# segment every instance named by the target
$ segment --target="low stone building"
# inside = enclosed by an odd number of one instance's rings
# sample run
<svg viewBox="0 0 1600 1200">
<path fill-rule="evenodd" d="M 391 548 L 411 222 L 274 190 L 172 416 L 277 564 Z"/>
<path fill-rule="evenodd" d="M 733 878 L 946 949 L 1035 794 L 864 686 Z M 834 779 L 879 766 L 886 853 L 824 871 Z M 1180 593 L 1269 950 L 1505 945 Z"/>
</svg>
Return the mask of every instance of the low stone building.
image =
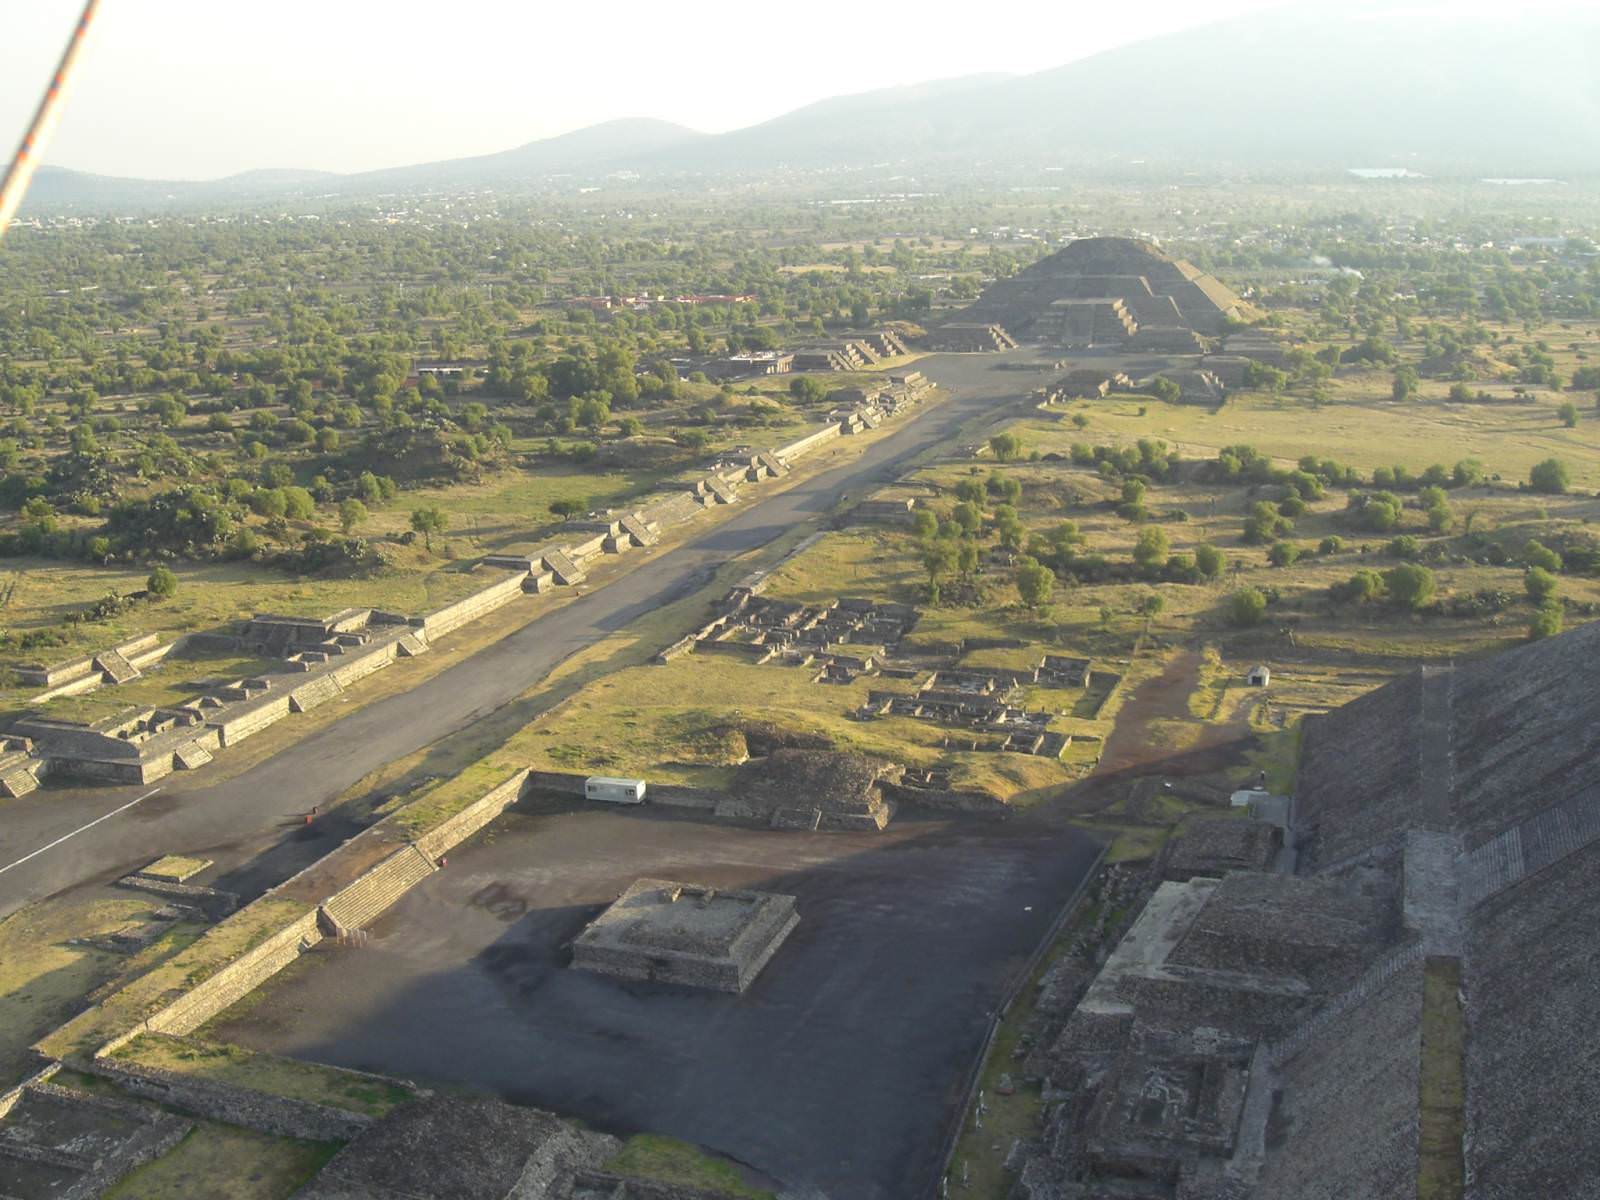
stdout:
<svg viewBox="0 0 1600 1200">
<path fill-rule="evenodd" d="M 881 794 L 883 782 L 899 780 L 903 767 L 859 754 L 829 750 L 780 748 L 763 758 L 752 759 L 738 767 L 731 795 L 717 807 L 719 815 L 762 820 L 778 828 L 817 830 L 883 830 L 892 818 L 895 806 Z"/>
<path fill-rule="evenodd" d="M 573 943 L 573 966 L 626 979 L 666 983 L 737 993 L 746 990 L 799 922 L 792 896 L 741 890 L 725 890 L 649 878 L 638 880 L 596 918 Z"/>
</svg>

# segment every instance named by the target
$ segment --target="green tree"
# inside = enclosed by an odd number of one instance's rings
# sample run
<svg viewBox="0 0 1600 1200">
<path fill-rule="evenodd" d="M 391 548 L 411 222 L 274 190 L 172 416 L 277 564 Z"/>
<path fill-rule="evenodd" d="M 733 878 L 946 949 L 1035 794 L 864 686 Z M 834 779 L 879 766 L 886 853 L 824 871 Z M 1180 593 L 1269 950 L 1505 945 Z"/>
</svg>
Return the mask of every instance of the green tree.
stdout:
<svg viewBox="0 0 1600 1200">
<path fill-rule="evenodd" d="M 1194 554 L 1195 566 L 1205 579 L 1216 579 L 1226 567 L 1226 556 L 1218 547 L 1209 543 L 1201 543 L 1195 547 Z"/>
<path fill-rule="evenodd" d="M 1570 469 L 1562 459 L 1552 457 L 1544 460 L 1534 466 L 1530 473 L 1530 486 L 1534 491 L 1546 494 L 1564 494 L 1570 485 Z"/>
<path fill-rule="evenodd" d="M 1037 609 L 1048 603 L 1053 592 L 1054 574 L 1035 560 L 1026 557 L 1019 561 L 1015 571 L 1015 580 L 1021 600 L 1029 609 Z"/>
<path fill-rule="evenodd" d="M 146 586 L 150 594 L 157 597 L 164 598 L 174 595 L 178 586 L 178 581 L 174 572 L 164 565 L 156 565 L 148 576 Z"/>
<path fill-rule="evenodd" d="M 426 547 L 431 554 L 431 538 L 433 534 L 443 532 L 448 528 L 449 522 L 448 516 L 436 505 L 413 510 L 410 516 L 410 526 L 413 531 L 420 533 L 424 536 Z"/>
<path fill-rule="evenodd" d="M 1559 603 L 1550 603 L 1537 609 L 1529 624 L 1528 636 L 1532 640 L 1538 640 L 1561 633 L 1564 625 L 1564 613 Z"/>
<path fill-rule="evenodd" d="M 1159 376 L 1152 381 L 1149 387 L 1151 394 L 1159 401 L 1170 404 L 1177 403 L 1181 395 L 1181 388 L 1175 381 L 1165 376 Z"/>
<path fill-rule="evenodd" d="M 1528 539 L 1523 548 L 1523 557 L 1528 566 L 1540 568 L 1548 572 L 1559 572 L 1563 566 L 1563 560 L 1560 554 L 1535 539 Z"/>
<path fill-rule="evenodd" d="M 291 486 L 282 489 L 285 502 L 285 516 L 290 519 L 300 520 L 309 519 L 314 515 L 316 506 L 314 499 L 309 491 L 301 487 Z"/>
<path fill-rule="evenodd" d="M 1023 452 L 1023 444 L 1017 435 L 1009 433 L 1001 433 L 991 437 L 988 443 L 998 462 L 1012 462 L 1021 457 Z"/>
<path fill-rule="evenodd" d="M 1424 606 L 1433 596 L 1437 584 L 1432 571 L 1419 565 L 1407 563 L 1386 571 L 1383 577 L 1386 590 L 1395 604 L 1405 609 L 1414 611 Z"/>
<path fill-rule="evenodd" d="M 1378 572 L 1368 569 L 1360 569 L 1353 574 L 1349 580 L 1333 589 L 1338 598 L 1354 603 L 1370 603 L 1385 596 L 1385 582 Z"/>
<path fill-rule="evenodd" d="M 956 545 L 950 539 L 938 538 L 927 544 L 923 552 L 922 561 L 929 580 L 930 596 L 936 596 L 940 580 L 956 569 L 958 557 Z"/>
<path fill-rule="evenodd" d="M 920 541 L 930 540 L 937 533 L 938 521 L 934 513 L 926 508 L 918 508 L 913 511 L 912 524 L 912 533 Z"/>
<path fill-rule="evenodd" d="M 1263 593 L 1252 587 L 1246 587 L 1234 592 L 1228 600 L 1228 617 L 1231 624 L 1240 627 L 1249 627 L 1258 624 L 1265 615 L 1266 599 Z"/>
<path fill-rule="evenodd" d="M 1558 405 L 1557 414 L 1563 425 L 1568 428 L 1575 428 L 1579 421 L 1579 410 L 1575 404 L 1569 401 Z"/>
<path fill-rule="evenodd" d="M 958 501 L 979 505 L 983 503 L 987 495 L 986 487 L 981 481 L 969 477 L 958 482 L 955 489 L 955 494 Z"/>
<path fill-rule="evenodd" d="M 1152 570 L 1164 564 L 1170 552 L 1169 540 L 1163 530 L 1157 526 L 1148 526 L 1140 530 L 1133 547 L 1132 556 L 1135 563 L 1145 570 Z"/>
<path fill-rule="evenodd" d="M 829 389 L 825 383 L 813 376 L 799 376 L 792 380 L 789 388 L 791 396 L 801 404 L 810 405 L 820 404 L 826 397 Z"/>
<path fill-rule="evenodd" d="M 1527 569 L 1524 576 L 1525 589 L 1536 605 L 1543 606 L 1555 597 L 1560 582 L 1555 575 L 1541 567 L 1534 566 Z"/>
<path fill-rule="evenodd" d="M 340 522 L 342 530 L 347 536 L 368 517 L 368 509 L 360 499 L 350 498 L 343 501 L 339 507 Z"/>
<path fill-rule="evenodd" d="M 1276 567 L 1286 567 L 1293 564 L 1300 556 L 1300 548 L 1292 542 L 1279 541 L 1274 543 L 1269 549 L 1268 556 L 1270 563 Z"/>
<path fill-rule="evenodd" d="M 286 497 L 282 488 L 260 488 L 250 494 L 249 503 L 252 511 L 261 516 L 269 518 L 281 517 L 285 515 L 287 507 Z"/>
</svg>

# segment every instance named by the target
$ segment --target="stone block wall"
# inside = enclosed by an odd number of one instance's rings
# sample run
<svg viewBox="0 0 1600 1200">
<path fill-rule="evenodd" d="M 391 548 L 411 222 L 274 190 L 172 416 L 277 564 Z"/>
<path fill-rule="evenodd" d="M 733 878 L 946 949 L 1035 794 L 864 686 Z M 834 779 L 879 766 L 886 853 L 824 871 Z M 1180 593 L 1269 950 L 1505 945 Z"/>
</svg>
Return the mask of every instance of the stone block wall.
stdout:
<svg viewBox="0 0 1600 1200">
<path fill-rule="evenodd" d="M 406 845 L 324 901 L 319 910 L 334 934 L 367 928 L 420 881 L 431 875 L 434 869 L 432 860 L 414 845 Z"/>
<path fill-rule="evenodd" d="M 230 707 L 228 711 L 213 723 L 218 730 L 222 747 L 229 747 L 288 716 L 290 712 L 289 695 L 285 693 L 277 696 L 268 695 L 252 702 L 246 702 Z"/>
<path fill-rule="evenodd" d="M 31 686 L 54 687 L 92 675 L 97 672 L 91 655 L 47 666 L 25 666 L 16 668 L 17 677 L 23 682 Z"/>
<path fill-rule="evenodd" d="M 580 565 L 591 559 L 604 553 L 608 534 L 596 534 L 589 538 L 566 547 L 570 557 Z"/>
<path fill-rule="evenodd" d="M 187 1034 L 246 995 L 297 958 L 302 953 L 322 940 L 317 911 L 311 910 L 239 957 L 187 992 L 145 1022 L 145 1027 L 152 1032 L 168 1034 Z"/>
<path fill-rule="evenodd" d="M 435 860 L 476 833 L 502 814 L 522 796 L 532 773 L 525 769 L 516 773 L 468 807 L 416 841 L 416 848 L 431 860 Z"/>
<path fill-rule="evenodd" d="M 580 796 L 585 795 L 585 783 L 591 773 L 579 773 L 530 770 L 527 777 L 528 787 Z"/>
<path fill-rule="evenodd" d="M 800 457 L 841 436 L 841 428 L 836 424 L 829 424 L 823 428 L 776 450 L 775 453 L 780 460 L 791 461 L 796 458 Z"/>
<path fill-rule="evenodd" d="M 522 583 L 525 575 L 511 574 L 493 584 L 463 599 L 423 617 L 422 627 L 431 641 L 485 615 L 523 594 Z"/>
<path fill-rule="evenodd" d="M 365 677 L 388 666 L 395 661 L 399 653 L 399 638 L 349 651 L 344 655 L 333 660 L 331 675 L 341 687 L 347 687 Z"/>
<path fill-rule="evenodd" d="M 370 1116 L 308 1101 L 272 1095 L 230 1084 L 101 1056 L 90 1063 L 81 1064 L 84 1070 L 114 1082 L 125 1092 L 219 1122 L 279 1136 L 318 1141 L 350 1141 L 374 1123 Z"/>
</svg>

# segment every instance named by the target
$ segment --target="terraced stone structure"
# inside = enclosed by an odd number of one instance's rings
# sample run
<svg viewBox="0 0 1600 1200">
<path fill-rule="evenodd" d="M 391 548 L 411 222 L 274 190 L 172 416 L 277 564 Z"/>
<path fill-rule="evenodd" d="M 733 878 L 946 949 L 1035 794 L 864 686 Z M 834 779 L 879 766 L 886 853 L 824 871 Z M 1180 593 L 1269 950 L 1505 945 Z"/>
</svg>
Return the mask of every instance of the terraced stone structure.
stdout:
<svg viewBox="0 0 1600 1200">
<path fill-rule="evenodd" d="M 1228 837 L 1221 822 L 1169 857 L 1167 879 L 1077 1004 L 1036 1035 L 1027 1071 L 1057 1097 L 1042 1135 L 1017 1150 L 1015 1196 L 1025 1200 L 1136 1195 L 1202 1200 L 1372 1200 L 1421 1195 L 1476 1200 L 1580 1200 L 1600 1190 L 1600 1105 L 1595 1102 L 1592 1029 L 1600 935 L 1600 692 L 1591 665 L 1600 646 L 1600 623 L 1563 636 L 1452 667 L 1430 667 L 1305 723 L 1288 853 L 1270 856 L 1279 874 L 1251 868 L 1268 863 L 1273 837 L 1256 823 L 1243 823 Z"/>
<path fill-rule="evenodd" d="M 1080 239 L 1010 278 L 995 282 L 957 319 L 960 324 L 991 323 L 1002 326 L 1018 339 L 1066 347 L 1109 346 L 1164 353 L 1197 353 L 1205 347 L 1202 338 L 1222 335 L 1229 319 L 1242 315 L 1242 302 L 1231 290 L 1210 275 L 1142 240 L 1109 237 Z"/>
<path fill-rule="evenodd" d="M 799 922 L 793 897 L 745 890 L 725 890 L 648 878 L 636 881 L 573 941 L 573 966 L 631 980 L 668 983 L 733 993 L 744 992 Z"/>
</svg>

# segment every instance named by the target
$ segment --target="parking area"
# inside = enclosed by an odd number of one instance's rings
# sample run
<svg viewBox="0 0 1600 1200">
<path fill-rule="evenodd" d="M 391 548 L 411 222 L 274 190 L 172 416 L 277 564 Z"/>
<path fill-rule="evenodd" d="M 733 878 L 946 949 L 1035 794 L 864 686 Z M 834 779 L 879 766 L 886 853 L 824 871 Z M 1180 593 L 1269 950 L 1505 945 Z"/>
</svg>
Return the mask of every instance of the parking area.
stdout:
<svg viewBox="0 0 1600 1200">
<path fill-rule="evenodd" d="M 1098 853 L 1091 838 L 1051 821 L 900 817 L 881 834 L 793 834 L 715 824 L 656 811 L 563 807 L 508 813 L 386 914 L 362 945 L 318 949 L 276 979 L 231 1019 L 225 1012 L 210 1036 L 311 1060 L 488 1090 L 620 1132 L 649 1129 L 709 1146 L 791 1187 L 819 1189 L 834 1200 L 880 1200 L 928 1193 L 942 1135 L 991 1011 Z M 622 980 L 570 968 L 568 944 L 599 911 L 640 876 L 794 895 L 801 922 L 763 972 L 742 996 Z"/>
</svg>

